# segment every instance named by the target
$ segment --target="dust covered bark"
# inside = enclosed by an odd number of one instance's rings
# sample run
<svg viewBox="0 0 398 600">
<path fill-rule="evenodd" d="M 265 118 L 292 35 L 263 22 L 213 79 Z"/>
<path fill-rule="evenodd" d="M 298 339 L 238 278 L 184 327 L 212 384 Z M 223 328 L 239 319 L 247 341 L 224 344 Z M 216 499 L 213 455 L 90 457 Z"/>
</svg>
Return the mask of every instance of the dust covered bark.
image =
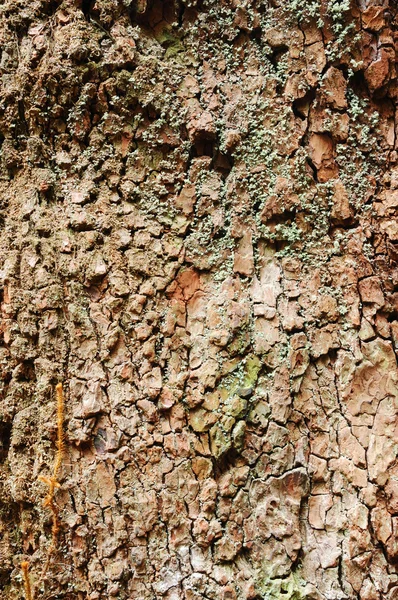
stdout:
<svg viewBox="0 0 398 600">
<path fill-rule="evenodd" d="M 398 341 L 398 189 L 396 52 L 398 37 L 398 8 L 395 0 L 82 0 L 3 0 L 0 9 L 0 368 L 0 586 L 4 600 L 25 599 L 27 577 L 37 600 L 165 599 L 170 600 L 287 598 L 389 600 L 398 599 L 397 345 Z M 64 415 L 57 407 L 55 388 L 61 381 L 64 393 Z M 46 481 L 53 484 L 54 509 L 49 510 Z M 62 453 L 56 451 L 62 425 Z"/>
</svg>

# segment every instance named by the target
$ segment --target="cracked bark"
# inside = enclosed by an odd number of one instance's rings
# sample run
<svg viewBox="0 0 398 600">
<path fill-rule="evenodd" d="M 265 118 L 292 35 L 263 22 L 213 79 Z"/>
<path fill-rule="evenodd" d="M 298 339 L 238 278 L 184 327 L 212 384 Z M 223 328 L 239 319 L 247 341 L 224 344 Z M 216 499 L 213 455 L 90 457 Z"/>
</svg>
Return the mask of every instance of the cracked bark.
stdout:
<svg viewBox="0 0 398 600">
<path fill-rule="evenodd" d="M 398 8 L 393 0 L 323 1 L 258 0 L 103 0 L 89 1 L 5 0 L 0 8 L 0 197 L 1 201 L 0 304 L 0 587 L 6 600 L 24 598 L 21 564 L 28 564 L 33 586 L 39 580 L 51 541 L 51 514 L 42 504 L 47 491 L 39 478 L 51 478 L 57 439 L 55 385 L 62 380 L 65 393 L 65 454 L 55 495 L 60 519 L 59 544 L 36 598 L 169 600 L 290 598 L 384 600 L 398 598 L 397 380 L 398 308 L 397 225 L 398 191 L 396 46 L 398 37 Z"/>
</svg>

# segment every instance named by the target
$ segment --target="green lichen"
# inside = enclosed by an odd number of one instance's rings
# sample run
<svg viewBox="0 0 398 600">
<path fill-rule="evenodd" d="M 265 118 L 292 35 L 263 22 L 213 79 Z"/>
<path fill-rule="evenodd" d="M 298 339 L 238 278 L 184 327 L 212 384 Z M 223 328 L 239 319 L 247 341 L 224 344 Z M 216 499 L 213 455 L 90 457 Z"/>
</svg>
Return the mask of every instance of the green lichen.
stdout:
<svg viewBox="0 0 398 600">
<path fill-rule="evenodd" d="M 218 388 L 218 392 L 222 401 L 220 409 L 221 415 L 219 421 L 209 430 L 211 452 L 217 460 L 224 456 L 233 446 L 238 452 L 242 450 L 246 426 L 245 418 L 248 410 L 248 401 L 239 395 L 245 396 L 250 393 L 255 387 L 262 364 L 256 355 L 249 355 L 242 362 L 238 363 L 233 373 L 224 378 L 223 382 Z"/>
<path fill-rule="evenodd" d="M 238 393 L 240 389 L 247 389 L 249 388 L 254 389 L 256 384 L 261 366 L 261 360 L 255 355 L 249 355 L 241 362 L 237 366 L 233 373 L 225 377 L 223 382 L 219 389 L 223 390 L 227 393 L 228 397 L 232 397 L 234 394 Z"/>
<path fill-rule="evenodd" d="M 287 578 L 281 579 L 270 579 L 268 576 L 263 578 L 258 585 L 258 589 L 264 600 L 301 600 L 314 598 L 312 586 L 310 586 L 301 578 L 299 574 L 295 572 L 291 572 Z"/>
<path fill-rule="evenodd" d="M 184 46 L 181 40 L 178 35 L 173 34 L 170 29 L 164 29 L 155 37 L 158 41 L 166 50 L 165 54 L 164 59 L 169 59 L 176 56 L 185 50 Z"/>
</svg>

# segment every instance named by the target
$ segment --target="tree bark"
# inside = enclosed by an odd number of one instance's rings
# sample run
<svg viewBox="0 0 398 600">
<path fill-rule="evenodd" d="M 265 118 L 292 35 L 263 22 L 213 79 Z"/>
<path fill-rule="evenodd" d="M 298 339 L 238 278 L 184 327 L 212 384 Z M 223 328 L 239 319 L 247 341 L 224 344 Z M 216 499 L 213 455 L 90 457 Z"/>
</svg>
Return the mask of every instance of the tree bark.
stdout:
<svg viewBox="0 0 398 600">
<path fill-rule="evenodd" d="M 0 586 L 5 600 L 70 600 L 329 599 L 392 600 L 398 598 L 398 471 L 397 456 L 398 232 L 397 77 L 398 6 L 394 0 L 29 0 L 3 0 L 0 10 L 0 210 L 0 334 Z"/>
</svg>

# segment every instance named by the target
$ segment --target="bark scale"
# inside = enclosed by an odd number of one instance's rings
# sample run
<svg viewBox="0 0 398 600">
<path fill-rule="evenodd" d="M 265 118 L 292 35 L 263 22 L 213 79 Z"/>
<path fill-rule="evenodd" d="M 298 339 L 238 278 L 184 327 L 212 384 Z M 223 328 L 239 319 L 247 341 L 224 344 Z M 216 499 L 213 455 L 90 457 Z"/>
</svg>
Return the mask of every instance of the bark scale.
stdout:
<svg viewBox="0 0 398 600">
<path fill-rule="evenodd" d="M 4 0 L 0 8 L 1 286 L 0 400 L 0 584 L 5 600 L 23 599 L 26 576 L 38 582 L 52 543 L 52 514 L 43 504 L 57 455 L 58 419 L 55 386 L 62 381 L 65 397 L 65 440 L 54 493 L 59 529 L 48 570 L 36 593 L 37 599 L 99 600 L 311 598 L 377 600 L 398 598 L 398 473 L 397 456 L 398 231 L 397 78 L 398 5 L 392 0 L 102 0 L 90 1 Z"/>
</svg>

